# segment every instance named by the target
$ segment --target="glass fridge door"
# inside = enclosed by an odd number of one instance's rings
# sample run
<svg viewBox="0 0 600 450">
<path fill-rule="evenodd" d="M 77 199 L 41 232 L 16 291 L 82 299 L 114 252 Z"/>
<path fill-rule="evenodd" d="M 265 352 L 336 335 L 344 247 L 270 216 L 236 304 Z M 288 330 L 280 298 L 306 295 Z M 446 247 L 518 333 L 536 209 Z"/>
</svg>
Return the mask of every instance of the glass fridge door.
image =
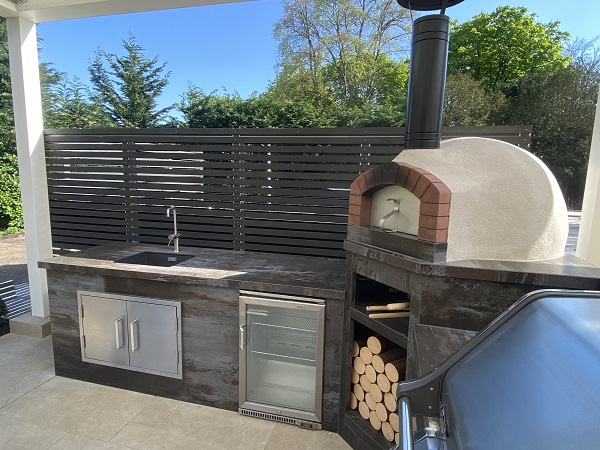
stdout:
<svg viewBox="0 0 600 450">
<path fill-rule="evenodd" d="M 245 361 L 245 379 L 239 381 L 244 384 L 244 394 L 241 399 L 242 407 L 253 409 L 253 405 L 261 405 L 260 411 L 315 421 L 320 421 L 322 388 L 322 347 L 324 304 L 309 304 L 290 301 L 251 299 L 246 298 L 244 305 L 245 321 L 242 328 L 245 344 L 241 361 Z"/>
</svg>

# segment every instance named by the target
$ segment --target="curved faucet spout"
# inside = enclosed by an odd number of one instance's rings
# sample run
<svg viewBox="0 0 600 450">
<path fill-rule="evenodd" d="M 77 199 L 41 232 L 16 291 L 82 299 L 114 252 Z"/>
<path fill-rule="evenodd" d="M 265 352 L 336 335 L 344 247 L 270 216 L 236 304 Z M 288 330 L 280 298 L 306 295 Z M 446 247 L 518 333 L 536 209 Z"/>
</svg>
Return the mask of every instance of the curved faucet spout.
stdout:
<svg viewBox="0 0 600 450">
<path fill-rule="evenodd" d="M 171 210 L 173 213 L 173 220 L 174 232 L 168 236 L 169 241 L 168 246 L 174 241 L 174 252 L 179 252 L 179 239 L 181 235 L 178 233 L 177 228 L 176 210 L 175 206 L 171 205 L 166 211 L 166 217 L 170 217 Z"/>
</svg>

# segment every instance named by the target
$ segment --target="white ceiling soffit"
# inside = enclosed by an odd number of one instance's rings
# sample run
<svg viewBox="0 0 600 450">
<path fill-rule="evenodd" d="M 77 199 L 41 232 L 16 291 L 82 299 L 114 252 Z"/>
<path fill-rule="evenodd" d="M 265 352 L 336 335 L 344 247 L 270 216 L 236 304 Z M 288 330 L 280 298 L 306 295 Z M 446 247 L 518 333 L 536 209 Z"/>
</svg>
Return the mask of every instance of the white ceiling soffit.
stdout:
<svg viewBox="0 0 600 450">
<path fill-rule="evenodd" d="M 0 0 L 0 16 L 7 17 L 20 17 L 36 23 L 69 19 L 110 15 L 188 7 L 225 3 L 229 3 L 247 0 L 16 0 L 12 1 L 6 0 Z"/>
</svg>

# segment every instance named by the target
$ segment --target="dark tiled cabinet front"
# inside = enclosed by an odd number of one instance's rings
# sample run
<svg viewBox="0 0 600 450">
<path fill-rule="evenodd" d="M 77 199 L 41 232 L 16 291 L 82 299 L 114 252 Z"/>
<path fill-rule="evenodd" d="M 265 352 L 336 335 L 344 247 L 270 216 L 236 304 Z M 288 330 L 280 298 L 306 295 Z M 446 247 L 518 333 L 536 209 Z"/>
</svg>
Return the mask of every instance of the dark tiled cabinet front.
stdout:
<svg viewBox="0 0 600 450">
<path fill-rule="evenodd" d="M 56 375 L 63 376 L 125 389 L 237 411 L 239 398 L 239 283 L 227 283 L 222 287 L 208 286 L 201 281 L 174 282 L 172 277 L 168 282 L 102 274 L 89 274 L 94 270 L 54 270 L 49 267 L 47 271 Z M 82 361 L 80 339 L 77 294 L 77 290 L 144 297 L 181 302 L 182 324 L 182 379 L 168 378 L 151 374 L 131 371 Z M 326 299 L 325 322 L 323 389 L 323 429 L 337 432 L 342 356 L 341 350 L 343 327 L 343 299 Z M 306 286 L 308 294 L 314 286 Z"/>
</svg>

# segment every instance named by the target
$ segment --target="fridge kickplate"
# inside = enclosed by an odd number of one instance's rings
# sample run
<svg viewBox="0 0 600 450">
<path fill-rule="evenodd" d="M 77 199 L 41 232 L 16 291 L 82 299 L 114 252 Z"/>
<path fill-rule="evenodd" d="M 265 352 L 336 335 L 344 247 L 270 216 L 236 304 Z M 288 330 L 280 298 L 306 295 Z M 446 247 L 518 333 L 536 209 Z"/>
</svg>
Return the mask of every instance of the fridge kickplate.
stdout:
<svg viewBox="0 0 600 450">
<path fill-rule="evenodd" d="M 302 428 L 314 430 L 321 430 L 322 428 L 321 424 L 319 423 L 282 416 L 275 414 L 261 412 L 247 409 L 243 408 L 239 408 L 239 414 L 252 417 L 268 420 L 284 423 L 296 425 Z"/>
</svg>

